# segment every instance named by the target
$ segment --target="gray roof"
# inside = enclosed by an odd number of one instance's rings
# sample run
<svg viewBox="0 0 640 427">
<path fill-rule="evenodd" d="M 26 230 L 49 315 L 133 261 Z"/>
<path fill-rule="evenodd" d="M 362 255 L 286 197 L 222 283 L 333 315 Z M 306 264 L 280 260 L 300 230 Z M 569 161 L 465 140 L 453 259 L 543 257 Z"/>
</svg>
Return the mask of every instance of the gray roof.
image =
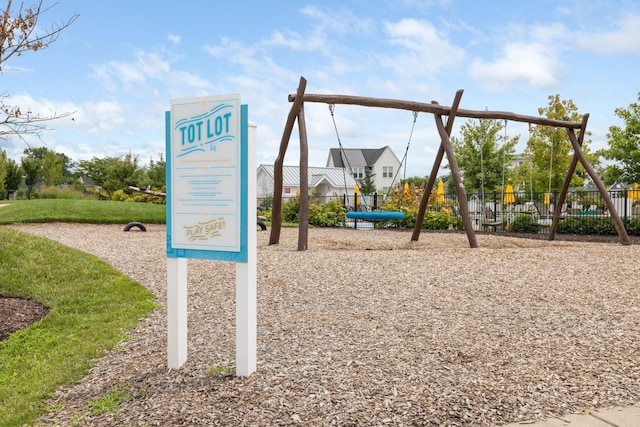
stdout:
<svg viewBox="0 0 640 427">
<path fill-rule="evenodd" d="M 324 178 L 334 187 L 342 187 L 353 188 L 357 183 L 353 176 L 345 172 L 344 168 L 318 167 L 308 167 L 308 185 L 315 188 Z M 299 166 L 285 166 L 283 168 L 283 185 L 290 186 L 298 186 L 300 182 Z M 274 165 L 260 165 L 273 179 L 274 177 Z"/>
<path fill-rule="evenodd" d="M 387 146 L 376 149 L 343 149 L 341 152 L 340 148 L 330 148 L 330 155 L 333 160 L 333 164 L 337 167 L 341 167 L 350 166 L 351 168 L 356 167 L 369 167 L 373 166 L 385 150 Z M 342 154 L 344 154 L 345 161 L 343 164 L 343 158 Z"/>
</svg>

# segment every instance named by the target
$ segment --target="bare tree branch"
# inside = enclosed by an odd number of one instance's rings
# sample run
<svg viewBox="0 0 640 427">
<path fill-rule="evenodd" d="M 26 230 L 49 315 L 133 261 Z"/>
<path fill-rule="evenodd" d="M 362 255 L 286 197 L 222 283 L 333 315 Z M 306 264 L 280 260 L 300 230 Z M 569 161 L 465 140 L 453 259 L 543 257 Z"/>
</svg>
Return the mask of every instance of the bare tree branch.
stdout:
<svg viewBox="0 0 640 427">
<path fill-rule="evenodd" d="M 6 62 L 13 57 L 18 57 L 29 51 L 35 52 L 48 47 L 57 40 L 62 31 L 70 26 L 80 16 L 75 14 L 65 21 L 52 25 L 42 33 L 35 33 L 40 17 L 55 5 L 43 8 L 43 0 L 37 0 L 33 6 L 25 9 L 22 2 L 16 14 L 12 13 L 13 0 L 7 0 L 5 9 L 0 11 L 0 76 L 4 70 Z M 25 110 L 19 106 L 10 104 L 9 95 L 5 93 L 0 96 L 0 139 L 5 139 L 11 135 L 17 135 L 26 143 L 25 135 L 37 135 L 39 139 L 43 131 L 48 130 L 46 122 L 71 116 L 73 112 L 58 113 L 54 112 L 47 115 L 36 114 L 29 109 Z"/>
</svg>

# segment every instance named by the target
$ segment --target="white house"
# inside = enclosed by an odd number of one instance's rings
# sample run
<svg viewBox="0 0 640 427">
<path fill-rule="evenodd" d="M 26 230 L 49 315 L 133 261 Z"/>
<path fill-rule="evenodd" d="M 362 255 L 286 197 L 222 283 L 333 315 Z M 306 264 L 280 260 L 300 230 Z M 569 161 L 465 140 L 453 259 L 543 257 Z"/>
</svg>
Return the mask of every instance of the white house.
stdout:
<svg viewBox="0 0 640 427">
<path fill-rule="evenodd" d="M 333 197 L 342 197 L 343 193 L 353 198 L 354 188 L 357 183 L 353 176 L 345 172 L 343 168 L 325 167 L 308 167 L 308 186 L 310 193 L 321 198 L 324 202 Z M 259 200 L 273 196 L 274 186 L 274 165 L 260 165 L 257 170 L 257 196 Z M 300 168 L 297 166 L 283 166 L 283 199 L 293 198 L 298 194 L 300 186 Z"/>
<path fill-rule="evenodd" d="M 398 185 L 402 177 L 399 173 L 401 163 L 388 145 L 377 149 L 346 149 L 332 148 L 330 150 L 327 162 L 327 167 L 344 168 L 346 167 L 351 173 L 355 179 L 360 180 L 364 178 L 365 174 L 365 169 L 370 169 L 373 180 L 377 191 L 386 193 L 392 185 Z"/>
</svg>

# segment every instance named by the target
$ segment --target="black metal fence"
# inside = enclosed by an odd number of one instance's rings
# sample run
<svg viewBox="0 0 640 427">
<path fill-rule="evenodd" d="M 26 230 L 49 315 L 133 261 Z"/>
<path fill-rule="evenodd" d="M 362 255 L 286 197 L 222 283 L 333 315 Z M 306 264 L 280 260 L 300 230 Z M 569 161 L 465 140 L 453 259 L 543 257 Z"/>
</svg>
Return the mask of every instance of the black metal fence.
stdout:
<svg viewBox="0 0 640 427">
<path fill-rule="evenodd" d="M 507 194 L 495 191 L 491 192 L 467 194 L 467 200 L 474 228 L 478 231 L 536 231 L 540 233 L 548 233 L 559 195 L 559 191 Z M 585 230 L 584 220 L 588 220 L 590 224 L 603 223 L 594 230 L 599 234 L 606 234 L 607 230 L 613 230 L 611 215 L 601 194 L 597 191 L 582 190 L 570 191 L 560 207 L 561 233 L 564 220 L 568 220 L 564 228 L 578 227 L 576 221 L 582 224 L 581 230 Z M 629 232 L 629 226 L 640 228 L 640 190 L 621 189 L 609 191 L 615 210 Z M 352 194 L 330 197 L 322 197 L 314 196 L 310 198 L 314 202 L 322 204 L 336 198 L 341 200 L 347 211 L 371 211 L 384 210 L 384 202 L 385 196 L 376 194 L 368 196 L 358 195 L 357 200 Z M 434 197 L 429 206 L 429 211 L 441 211 L 446 208 L 452 217 L 452 225 L 460 218 L 459 202 L 456 194 L 445 194 L 444 196 Z M 258 199 L 259 209 L 268 210 L 271 206 L 272 199 Z"/>
</svg>

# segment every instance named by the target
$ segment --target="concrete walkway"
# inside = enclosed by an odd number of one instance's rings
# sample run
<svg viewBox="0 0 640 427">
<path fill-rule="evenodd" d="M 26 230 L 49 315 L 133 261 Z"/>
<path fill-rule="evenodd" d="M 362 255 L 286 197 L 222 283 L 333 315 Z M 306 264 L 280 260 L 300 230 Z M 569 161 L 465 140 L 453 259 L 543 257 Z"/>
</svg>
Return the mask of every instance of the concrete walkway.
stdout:
<svg viewBox="0 0 640 427">
<path fill-rule="evenodd" d="M 617 408 L 593 410 L 590 413 L 577 415 L 568 415 L 549 419 L 542 421 L 525 421 L 509 424 L 503 427 L 587 427 L 640 427 L 640 403 L 633 406 L 622 408 Z"/>
</svg>

